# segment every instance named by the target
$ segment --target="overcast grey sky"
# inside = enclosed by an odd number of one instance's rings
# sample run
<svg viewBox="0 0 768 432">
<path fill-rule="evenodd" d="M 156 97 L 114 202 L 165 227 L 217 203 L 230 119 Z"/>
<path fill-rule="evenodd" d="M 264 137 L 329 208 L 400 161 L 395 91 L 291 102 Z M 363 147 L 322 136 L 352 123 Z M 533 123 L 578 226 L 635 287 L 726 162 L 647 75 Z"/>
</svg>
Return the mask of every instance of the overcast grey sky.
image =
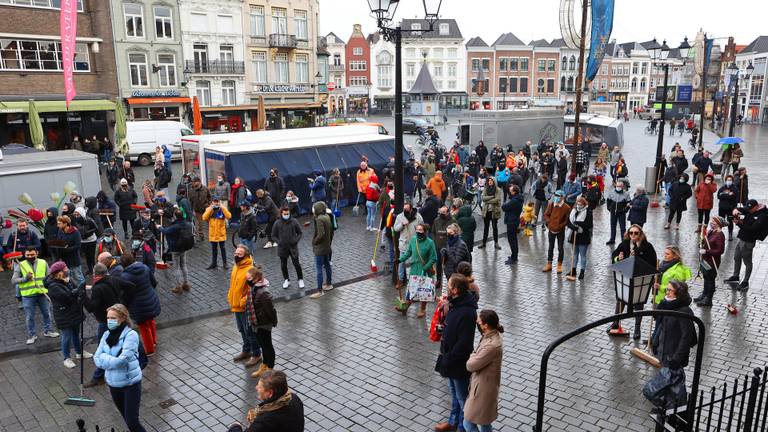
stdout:
<svg viewBox="0 0 768 432">
<path fill-rule="evenodd" d="M 617 0 L 612 37 L 622 42 L 651 40 L 654 36 L 660 41 L 666 38 L 670 47 L 676 47 L 687 35 L 691 41 L 701 27 L 712 37 L 735 36 L 737 44 L 747 44 L 762 33 L 768 36 L 768 0 Z M 559 21 L 559 0 L 443 0 L 440 14 L 442 18 L 453 18 L 457 20 L 465 40 L 480 35 L 489 45 L 503 32 L 512 32 L 526 43 L 534 39 L 545 38 L 549 41 L 560 36 Z M 365 35 L 375 30 L 375 21 L 370 16 L 367 0 L 320 0 L 320 31 L 323 36 L 332 31 L 345 41 L 349 38 L 354 23 L 362 24 Z M 402 0 L 396 15 L 397 19 L 423 17 L 422 0 Z"/>
</svg>

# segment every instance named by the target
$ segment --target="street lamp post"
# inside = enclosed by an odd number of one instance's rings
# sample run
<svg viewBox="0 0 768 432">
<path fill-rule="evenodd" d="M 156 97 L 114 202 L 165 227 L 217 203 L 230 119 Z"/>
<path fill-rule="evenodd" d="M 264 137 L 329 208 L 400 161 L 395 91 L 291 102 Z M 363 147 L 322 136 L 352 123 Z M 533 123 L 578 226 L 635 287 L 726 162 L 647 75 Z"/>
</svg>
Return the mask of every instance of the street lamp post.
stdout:
<svg viewBox="0 0 768 432">
<path fill-rule="evenodd" d="M 739 69 L 734 62 L 728 68 L 728 72 L 731 79 L 734 83 L 734 92 L 732 98 L 732 103 L 730 117 L 729 132 L 728 136 L 732 137 L 734 133 L 735 124 L 738 108 L 739 87 L 740 73 Z M 742 75 L 741 78 L 748 80 L 754 69 L 751 61 L 746 69 L 746 74 Z"/>
</svg>

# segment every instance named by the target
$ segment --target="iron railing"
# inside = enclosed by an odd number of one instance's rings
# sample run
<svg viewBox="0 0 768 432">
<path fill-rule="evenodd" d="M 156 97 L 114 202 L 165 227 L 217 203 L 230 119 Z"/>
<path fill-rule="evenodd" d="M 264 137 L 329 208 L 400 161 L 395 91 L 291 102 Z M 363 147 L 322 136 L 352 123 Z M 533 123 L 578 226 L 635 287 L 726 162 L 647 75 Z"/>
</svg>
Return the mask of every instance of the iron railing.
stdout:
<svg viewBox="0 0 768 432">
<path fill-rule="evenodd" d="M 278 34 L 274 33 L 269 35 L 268 41 L 271 48 L 296 48 L 298 43 L 295 35 L 283 34 Z"/>
<path fill-rule="evenodd" d="M 328 67 L 329 72 L 343 72 L 345 69 L 345 65 L 343 64 L 329 64 Z"/>
<path fill-rule="evenodd" d="M 219 60 L 205 61 L 187 60 L 185 63 L 185 72 L 196 74 L 244 74 L 245 72 L 244 61 L 225 61 Z"/>
</svg>

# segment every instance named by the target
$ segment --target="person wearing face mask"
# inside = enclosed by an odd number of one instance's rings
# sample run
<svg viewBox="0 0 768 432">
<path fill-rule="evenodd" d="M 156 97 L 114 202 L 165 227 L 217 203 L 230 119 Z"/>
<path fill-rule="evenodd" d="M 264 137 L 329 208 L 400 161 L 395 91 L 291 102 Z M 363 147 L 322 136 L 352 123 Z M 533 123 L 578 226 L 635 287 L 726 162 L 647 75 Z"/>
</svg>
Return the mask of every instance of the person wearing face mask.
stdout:
<svg viewBox="0 0 768 432">
<path fill-rule="evenodd" d="M 548 248 L 547 263 L 541 271 L 549 273 L 552 269 L 552 264 L 554 256 L 554 247 L 556 242 L 558 246 L 558 253 L 557 274 L 562 273 L 562 265 L 564 258 L 564 249 L 565 229 L 571 209 L 564 201 L 564 191 L 558 190 L 553 197 L 551 202 L 547 206 L 544 216 L 545 224 L 548 230 Z"/>
<path fill-rule="evenodd" d="M 162 191 L 167 194 L 169 185 L 171 181 L 172 177 L 171 170 L 161 163 L 155 165 L 154 174 L 155 175 L 154 182 L 154 187 L 156 191 Z"/>
<path fill-rule="evenodd" d="M 704 280 L 703 293 L 693 300 L 699 307 L 711 307 L 716 285 L 716 278 L 718 274 L 721 261 L 721 257 L 725 249 L 725 237 L 722 232 L 722 228 L 725 224 L 725 220 L 715 215 L 711 220 L 709 224 L 709 229 L 699 251 L 701 256 L 700 269 Z"/>
<path fill-rule="evenodd" d="M 634 195 L 629 204 L 628 219 L 630 224 L 633 225 L 643 226 L 647 219 L 647 210 L 649 205 L 649 201 L 644 187 L 640 185 L 636 186 Z"/>
<path fill-rule="evenodd" d="M 442 252 L 447 245 L 449 240 L 448 231 L 449 226 L 456 223 L 455 218 L 451 215 L 447 206 L 441 206 L 438 211 L 438 216 L 430 226 L 429 235 L 435 243 L 436 250 L 440 252 L 441 254 L 440 258 L 444 258 Z M 443 259 L 439 259 L 437 263 L 437 287 L 441 286 L 443 271 Z M 449 272 L 448 276 L 454 272 Z"/>
<path fill-rule="evenodd" d="M 437 261 L 437 254 L 434 243 L 427 235 L 427 227 L 422 223 L 415 226 L 415 235 L 409 239 L 407 246 L 401 250 L 401 254 L 399 258 L 400 266 L 404 271 L 406 261 L 410 262 L 410 276 L 427 276 L 431 278 L 435 278 L 435 273 L 434 268 Z M 426 309 L 426 302 L 420 302 L 420 308 L 416 318 L 424 318 Z M 412 302 L 408 298 L 409 306 Z"/>
<path fill-rule="evenodd" d="M 97 212 L 101 221 L 102 227 L 114 227 L 116 223 L 117 211 L 117 205 L 107 195 L 104 191 L 99 191 L 95 198 L 98 211 Z M 107 214 L 100 214 L 102 213 L 109 213 Z"/>
<path fill-rule="evenodd" d="M 425 223 L 420 213 L 409 203 L 405 203 L 403 207 L 403 211 L 395 217 L 393 228 L 394 232 L 399 233 L 398 244 L 398 250 L 402 253 L 407 249 L 411 239 L 416 236 L 416 227 L 420 224 Z M 407 279 L 406 270 L 404 265 L 399 265 L 398 270 L 400 278 L 397 285 L 399 289 L 405 283 Z"/>
<path fill-rule="evenodd" d="M 217 198 L 220 200 L 221 206 L 228 209 L 229 199 L 231 192 L 231 186 L 224 176 L 224 174 L 219 174 L 216 179 L 216 182 L 213 189 L 212 194 L 212 198 Z"/>
<path fill-rule="evenodd" d="M 714 177 L 711 173 L 707 173 L 704 177 L 704 182 L 699 182 L 695 189 L 695 195 L 698 214 L 698 226 L 695 231 L 700 232 L 709 223 L 710 213 L 714 205 L 714 195 L 717 190 L 717 186 L 714 182 Z"/>
<path fill-rule="evenodd" d="M 501 188 L 497 187 L 495 178 L 489 177 L 486 182 L 482 197 L 482 201 L 484 205 L 483 210 L 483 221 L 484 223 L 482 244 L 477 247 L 480 249 L 484 249 L 488 238 L 489 230 L 492 226 L 494 243 L 496 251 L 502 249 L 498 242 L 498 220 L 501 216 L 502 194 Z"/>
<path fill-rule="evenodd" d="M 142 372 L 139 359 L 139 336 L 133 328 L 133 324 L 126 306 L 119 303 L 110 306 L 106 313 L 108 331 L 101 337 L 99 345 L 94 357 L 94 362 L 98 368 L 105 369 L 105 378 L 114 403 L 131 432 L 145 432 L 145 428 L 141 425 L 139 411 L 140 407 Z"/>
<path fill-rule="evenodd" d="M 463 427 L 465 405 L 469 392 L 469 385 L 470 373 L 467 369 L 467 365 L 472 353 L 477 316 L 476 312 L 477 304 L 475 297 L 469 291 L 470 283 L 464 275 L 458 274 L 452 274 L 448 282 L 448 294 L 450 304 L 442 334 L 439 354 L 436 361 L 435 370 L 443 377 L 447 378 L 452 401 L 452 405 L 448 421 L 436 424 L 435 431 L 453 431 Z"/>
<path fill-rule="evenodd" d="M 132 233 L 132 237 L 137 235 L 143 237 L 154 253 L 157 249 L 157 242 L 160 237 L 160 232 L 152 218 L 151 210 L 148 207 L 139 212 L 139 217 L 134 221 Z"/>
<path fill-rule="evenodd" d="M 119 257 L 123 252 L 125 248 L 116 235 L 112 228 L 107 228 L 104 232 L 103 236 L 98 240 L 96 249 L 96 253 L 100 254 L 104 252 L 109 252 L 113 256 Z"/>
<path fill-rule="evenodd" d="M 135 260 L 141 262 L 147 266 L 154 275 L 156 260 L 155 256 L 151 248 L 147 243 L 147 242 L 141 233 L 135 233 L 132 237 L 130 245 L 130 251 L 134 254 Z"/>
<path fill-rule="evenodd" d="M 103 264 L 97 263 L 94 268 L 93 286 L 90 289 L 86 286 L 86 296 L 84 300 L 84 305 L 87 311 L 91 312 L 98 323 L 97 327 L 96 340 L 100 341 L 104 333 L 108 330 L 107 323 L 107 311 L 109 307 L 122 301 L 122 293 L 125 291 L 131 291 L 135 289 L 133 285 L 118 278 L 109 276 L 107 267 Z M 92 378 L 89 382 L 84 384 L 85 388 L 94 387 L 104 383 L 104 370 L 97 367 L 94 371 Z"/>
<path fill-rule="evenodd" d="M 486 161 L 488 156 L 488 150 L 483 141 L 481 139 L 478 144 L 475 148 L 476 156 L 477 154 L 478 162 L 480 167 L 484 167 L 486 165 Z"/>
<path fill-rule="evenodd" d="M 80 335 L 80 326 L 85 318 L 83 313 L 84 283 L 76 286 L 74 281 L 70 279 L 70 273 L 64 261 L 58 261 L 51 265 L 49 273 L 43 283 L 51 300 L 54 319 L 61 334 L 61 351 L 64 358 L 64 366 L 68 368 L 74 368 L 75 364 L 71 358 L 71 350 L 74 346 L 76 358 L 92 358 L 91 354 L 82 350 Z"/>
<path fill-rule="evenodd" d="M 758 241 L 764 241 L 768 232 L 768 207 L 751 198 L 743 207 L 740 206 L 733 210 L 734 221 L 739 227 L 734 255 L 734 269 L 732 275 L 723 282 L 731 284 L 731 289 L 735 289 L 741 291 L 747 291 L 749 288 L 749 280 L 751 276 L 753 265 L 753 251 L 755 246 Z M 745 264 L 745 274 L 740 284 L 738 283 L 742 264 Z"/>
<path fill-rule="evenodd" d="M 331 261 L 332 257 L 332 244 L 334 231 L 333 224 L 331 217 L 324 202 L 321 201 L 314 204 L 312 209 L 314 230 L 312 241 L 312 248 L 315 261 L 317 287 L 317 291 L 309 297 L 316 299 L 322 297 L 325 291 L 333 290 Z M 323 272 L 325 272 L 325 280 L 323 277 Z"/>
<path fill-rule="evenodd" d="M 698 340 L 693 321 L 684 317 L 672 316 L 661 316 L 657 321 L 657 330 L 654 334 L 653 348 L 655 356 L 659 359 L 663 368 L 668 368 L 674 373 L 682 375 L 683 382 L 685 382 L 684 368 L 689 364 L 690 350 L 697 345 Z M 693 315 L 690 305 L 692 301 L 689 293 L 688 286 L 685 282 L 677 280 L 671 280 L 667 285 L 665 290 L 666 294 L 663 300 L 659 303 L 658 309 L 682 312 L 686 314 Z M 656 406 L 652 412 L 657 413 L 665 411 L 668 406 Z"/>
<path fill-rule="evenodd" d="M 664 191 L 665 193 L 665 200 L 664 207 L 668 208 L 671 198 L 670 193 L 670 189 L 673 184 L 678 180 L 679 174 L 677 167 L 673 162 L 671 157 L 668 162 L 666 159 L 663 161 L 662 168 L 664 169 L 662 177 Z"/>
<path fill-rule="evenodd" d="M 498 399 L 501 377 L 501 372 L 503 352 L 503 338 L 504 328 L 499 323 L 499 318 L 496 311 L 485 309 L 478 314 L 476 322 L 477 328 L 481 335 L 480 341 L 477 347 L 466 362 L 466 370 L 471 373 L 469 391 L 463 411 L 464 418 L 463 425 L 465 432 L 487 432 L 493 430 L 491 425 L 498 415 Z"/>
<path fill-rule="evenodd" d="M 289 276 L 287 262 L 290 257 L 297 275 L 299 288 L 302 289 L 305 287 L 302 268 L 299 259 L 298 244 L 303 234 L 301 226 L 295 218 L 291 217 L 289 208 L 283 207 L 280 211 L 280 219 L 276 221 L 272 227 L 271 236 L 277 244 L 277 253 L 281 263 L 281 269 L 284 280 L 282 288 L 286 289 L 290 287 L 291 283 Z"/>
<path fill-rule="evenodd" d="M 58 249 L 61 259 L 68 267 L 74 283 L 77 285 L 85 281 L 81 267 L 81 243 L 82 239 L 80 231 L 73 225 L 71 219 L 67 216 L 59 216 L 57 219 L 58 232 L 56 240 L 60 241 L 61 245 Z"/>
<path fill-rule="evenodd" d="M 576 270 L 580 267 L 578 279 L 583 281 L 587 265 L 587 252 L 591 241 L 593 225 L 593 219 L 592 210 L 588 207 L 588 203 L 584 197 L 579 197 L 576 201 L 574 207 L 569 214 L 565 236 L 568 243 L 574 244 L 573 253 L 574 253 L 571 270 L 565 278 L 572 282 L 576 280 Z"/>
<path fill-rule="evenodd" d="M 546 174 L 542 174 L 531 186 L 530 194 L 535 201 L 535 211 L 534 226 L 538 223 L 542 208 L 546 209 L 548 202 L 552 197 L 554 191 L 551 184 L 549 182 L 549 178 Z M 542 230 L 546 229 L 546 224 L 542 222 Z"/>
<path fill-rule="evenodd" d="M 509 186 L 510 192 L 510 198 L 501 206 L 504 213 L 504 223 L 507 229 L 507 238 L 510 249 L 510 255 L 505 262 L 505 264 L 513 264 L 517 262 L 518 258 L 518 241 L 517 237 L 520 224 L 520 217 L 523 207 L 523 199 L 520 193 L 520 188 L 516 185 Z"/>
<path fill-rule="evenodd" d="M 730 242 L 733 238 L 733 210 L 736 208 L 739 194 L 738 190 L 734 184 L 732 175 L 727 175 L 723 184 L 717 192 L 718 202 L 718 216 L 727 222 L 728 226 L 728 239 Z"/>
<path fill-rule="evenodd" d="M 171 254 L 174 262 L 176 286 L 171 289 L 171 293 L 180 294 L 184 291 L 189 291 L 191 288 L 188 282 L 187 257 L 186 253 L 194 246 L 194 235 L 192 226 L 185 221 L 181 215 L 181 211 L 176 211 L 172 223 L 166 227 L 156 225 L 157 228 L 163 235 L 168 244 L 168 248 L 165 252 Z M 165 261 L 167 259 L 161 256 L 161 260 Z M 158 285 L 153 281 L 154 286 Z M 182 242 L 182 238 L 187 239 Z"/>
<path fill-rule="evenodd" d="M 274 369 L 275 363 L 275 350 L 273 346 L 271 332 L 278 322 L 278 317 L 272 301 L 272 296 L 269 291 L 269 281 L 264 277 L 262 267 L 256 266 L 248 269 L 246 275 L 247 294 L 245 311 L 251 331 L 255 332 L 258 343 L 261 349 L 263 361 L 258 370 L 250 374 L 254 378 L 259 378 L 265 373 Z"/>
<path fill-rule="evenodd" d="M 231 214 L 227 208 L 222 207 L 219 199 L 214 198 L 210 207 L 207 208 L 203 215 L 203 220 L 208 222 L 209 241 L 211 245 L 212 254 L 211 262 L 207 269 L 214 269 L 217 267 L 218 251 L 220 248 L 222 261 L 222 267 L 226 270 L 228 269 L 225 246 L 227 238 L 227 231 L 226 227 L 227 221 L 231 218 Z"/>
<path fill-rule="evenodd" d="M 255 195 L 253 205 L 257 214 L 257 219 L 262 218 L 262 217 L 267 219 L 266 231 L 267 241 L 263 247 L 263 249 L 268 249 L 273 247 L 277 247 L 277 240 L 273 238 L 272 233 L 275 222 L 280 218 L 280 209 L 270 195 L 268 195 L 264 189 L 257 189 Z"/>
<path fill-rule="evenodd" d="M 85 267 L 83 270 L 84 276 L 90 276 L 95 262 L 95 254 L 98 237 L 98 229 L 94 220 L 86 216 L 86 209 L 77 206 L 74 213 L 72 221 L 74 226 L 77 228 L 81 235 L 81 251 L 82 255 L 85 259 Z"/>
<path fill-rule="evenodd" d="M 43 322 L 44 336 L 53 338 L 60 335 L 52 330 L 49 301 L 47 295 L 48 290 L 44 283 L 49 271 L 46 261 L 38 258 L 37 250 L 32 246 L 27 246 L 24 254 L 26 259 L 19 262 L 14 268 L 11 283 L 17 286 L 25 314 L 27 337 L 26 344 L 33 344 L 37 339 L 35 324 L 35 309 L 39 307 Z"/>
<path fill-rule="evenodd" d="M 119 190 L 115 191 L 114 200 L 119 209 L 119 216 L 121 220 L 124 235 L 128 238 L 129 232 L 128 230 L 129 226 L 133 224 L 133 221 L 136 217 L 136 211 L 130 206 L 137 203 L 138 196 L 136 192 L 129 186 L 129 182 L 124 178 L 120 180 L 120 185 Z"/>
<path fill-rule="evenodd" d="M 691 187 L 688 183 L 688 175 L 684 173 L 678 178 L 678 181 L 670 187 L 670 202 L 667 223 L 664 227 L 664 229 L 669 229 L 674 218 L 676 222 L 676 229 L 679 230 L 680 222 L 682 218 L 682 213 L 687 210 L 687 201 L 693 194 Z"/>
<path fill-rule="evenodd" d="M 456 223 L 452 223 L 446 227 L 446 236 L 447 240 L 444 246 L 439 248 L 440 254 L 440 258 L 437 262 L 442 262 L 442 265 L 438 265 L 438 278 L 442 278 L 442 274 L 451 275 L 457 272 L 457 267 L 460 262 L 472 262 L 472 257 L 466 244 L 461 238 L 461 229 Z"/>
<path fill-rule="evenodd" d="M 655 303 L 659 304 L 664 298 L 666 294 L 666 288 L 671 280 L 675 280 L 685 282 L 689 280 L 692 276 L 691 269 L 684 265 L 679 248 L 671 245 L 665 248 L 663 255 L 663 259 L 659 265 L 658 269 L 662 275 L 661 282 L 654 285 L 654 289 L 658 292 L 654 298 Z"/>
<path fill-rule="evenodd" d="M 257 340 L 255 328 L 249 324 L 247 309 L 247 298 L 250 287 L 248 283 L 248 272 L 253 266 L 253 259 L 250 251 L 246 245 L 237 245 L 234 255 L 235 264 L 230 275 L 230 283 L 227 298 L 230 309 L 234 316 L 238 331 L 241 335 L 242 343 L 241 352 L 233 358 L 234 362 L 246 361 L 243 365 L 247 368 L 253 367 L 262 361 L 261 348 Z"/>
</svg>

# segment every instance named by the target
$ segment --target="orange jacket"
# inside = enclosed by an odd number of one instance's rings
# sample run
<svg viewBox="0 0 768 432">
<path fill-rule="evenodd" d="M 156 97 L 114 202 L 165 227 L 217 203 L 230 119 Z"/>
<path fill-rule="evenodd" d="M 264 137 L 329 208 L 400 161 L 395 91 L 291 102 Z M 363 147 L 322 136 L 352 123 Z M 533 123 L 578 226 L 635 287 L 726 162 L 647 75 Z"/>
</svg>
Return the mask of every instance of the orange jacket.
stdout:
<svg viewBox="0 0 768 432">
<path fill-rule="evenodd" d="M 253 266 L 253 261 L 252 257 L 247 257 L 236 264 L 232 270 L 230 285 L 228 293 L 228 304 L 229 302 L 231 312 L 243 312 L 245 311 L 248 288 L 246 281 L 246 274 L 248 269 Z"/>
<path fill-rule="evenodd" d="M 446 184 L 442 177 L 442 172 L 438 170 L 433 178 L 429 180 L 426 186 L 427 188 L 432 190 L 435 197 L 442 198 L 443 193 L 446 189 Z"/>
<path fill-rule="evenodd" d="M 368 185 L 370 182 L 370 176 L 376 172 L 370 167 L 364 171 L 358 169 L 356 177 L 357 183 L 357 189 L 359 193 L 364 194 Z"/>
<path fill-rule="evenodd" d="M 506 157 L 506 161 L 505 164 L 507 168 L 511 169 L 516 167 L 517 166 L 515 154 L 510 152 Z"/>
</svg>

